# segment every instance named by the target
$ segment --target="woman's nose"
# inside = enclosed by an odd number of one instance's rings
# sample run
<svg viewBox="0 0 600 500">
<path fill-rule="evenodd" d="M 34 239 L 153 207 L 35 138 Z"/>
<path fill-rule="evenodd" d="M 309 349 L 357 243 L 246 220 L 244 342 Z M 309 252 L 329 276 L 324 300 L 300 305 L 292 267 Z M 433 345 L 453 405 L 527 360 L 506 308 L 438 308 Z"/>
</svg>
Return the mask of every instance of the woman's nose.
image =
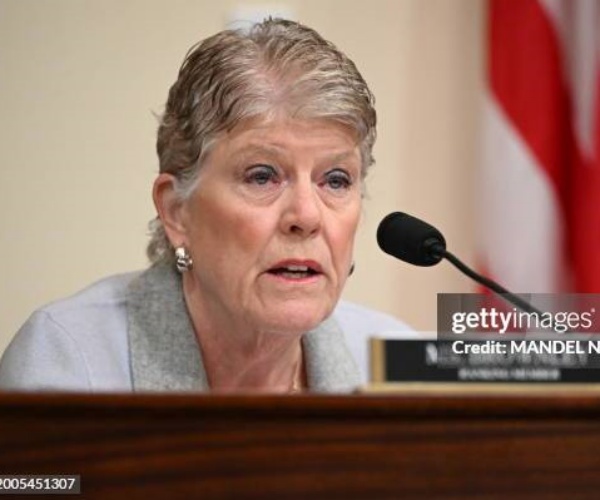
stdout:
<svg viewBox="0 0 600 500">
<path fill-rule="evenodd" d="M 319 198 L 314 185 L 311 180 L 299 180 L 292 185 L 286 194 L 282 216 L 282 230 L 286 233 L 307 237 L 319 232 L 322 222 L 322 209 Z"/>
</svg>

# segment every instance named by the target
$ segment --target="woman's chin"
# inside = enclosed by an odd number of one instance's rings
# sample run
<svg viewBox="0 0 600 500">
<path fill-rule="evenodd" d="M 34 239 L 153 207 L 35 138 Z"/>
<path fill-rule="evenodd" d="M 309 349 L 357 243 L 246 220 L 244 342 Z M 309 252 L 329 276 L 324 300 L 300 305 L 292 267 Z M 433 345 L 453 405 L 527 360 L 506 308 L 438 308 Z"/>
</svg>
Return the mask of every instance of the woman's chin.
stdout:
<svg viewBox="0 0 600 500">
<path fill-rule="evenodd" d="M 333 308 L 324 306 L 323 304 L 301 304 L 288 304 L 283 307 L 281 306 L 270 309 L 262 321 L 267 330 L 283 334 L 300 335 L 314 329 L 331 314 Z"/>
</svg>

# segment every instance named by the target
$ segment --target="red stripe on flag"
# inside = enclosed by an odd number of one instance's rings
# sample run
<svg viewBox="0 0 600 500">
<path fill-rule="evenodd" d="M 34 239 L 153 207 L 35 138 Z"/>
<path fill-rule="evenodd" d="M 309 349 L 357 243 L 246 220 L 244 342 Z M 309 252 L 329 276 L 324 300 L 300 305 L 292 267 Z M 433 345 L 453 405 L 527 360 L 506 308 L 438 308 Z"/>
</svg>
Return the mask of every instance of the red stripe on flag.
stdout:
<svg viewBox="0 0 600 500">
<path fill-rule="evenodd" d="M 569 232 L 569 256 L 573 270 L 574 290 L 583 293 L 600 293 L 600 165 L 598 161 L 584 161 L 580 154 L 579 159 L 573 161 L 571 177 L 571 190 L 569 194 L 567 217 Z"/>
<path fill-rule="evenodd" d="M 597 73 L 596 80 L 597 89 L 595 102 L 594 145 L 591 157 L 585 157 L 579 148 L 574 148 L 570 172 L 571 180 L 567 203 L 567 216 L 569 232 L 569 255 L 573 269 L 574 289 L 579 292 L 586 293 L 600 293 L 600 97 L 600 73 Z"/>
</svg>

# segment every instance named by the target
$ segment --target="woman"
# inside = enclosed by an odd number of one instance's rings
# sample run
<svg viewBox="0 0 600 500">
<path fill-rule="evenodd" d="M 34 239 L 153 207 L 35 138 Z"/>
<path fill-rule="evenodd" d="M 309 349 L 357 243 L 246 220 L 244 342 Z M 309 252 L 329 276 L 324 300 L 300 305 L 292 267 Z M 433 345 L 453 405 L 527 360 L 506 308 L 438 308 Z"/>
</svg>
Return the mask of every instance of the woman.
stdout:
<svg viewBox="0 0 600 500">
<path fill-rule="evenodd" d="M 351 60 L 310 29 L 294 22 L 268 19 L 247 32 L 225 31 L 205 40 L 190 51 L 171 90 L 158 133 L 159 174 L 152 192 L 158 215 L 147 252 L 153 265 L 146 272 L 108 278 L 69 298 L 38 310 L 24 325 L 7 350 L 0 365 L 0 387 L 16 389 L 48 389 L 94 391 L 186 390 L 296 392 L 306 389 L 317 391 L 350 391 L 360 383 L 357 368 L 344 343 L 343 333 L 368 333 L 402 327 L 384 315 L 338 301 L 352 266 L 353 242 L 361 210 L 364 177 L 371 163 L 376 121 L 372 94 Z"/>
</svg>

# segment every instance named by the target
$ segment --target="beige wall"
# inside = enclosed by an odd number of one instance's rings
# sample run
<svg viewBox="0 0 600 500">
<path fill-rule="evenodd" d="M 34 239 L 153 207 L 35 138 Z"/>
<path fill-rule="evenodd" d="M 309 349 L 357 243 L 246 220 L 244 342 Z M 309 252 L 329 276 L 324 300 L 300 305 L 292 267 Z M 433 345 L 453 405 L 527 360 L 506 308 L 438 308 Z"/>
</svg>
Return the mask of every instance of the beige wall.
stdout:
<svg viewBox="0 0 600 500">
<path fill-rule="evenodd" d="M 221 29 L 235 6 L 257 3 L 204 0 L 0 0 L 0 307 L 0 352 L 32 310 L 44 303 L 66 295 L 105 275 L 145 267 L 146 223 L 153 215 L 149 189 L 158 167 L 154 152 L 155 120 L 184 53 L 192 43 Z M 376 152 L 377 164 L 368 182 L 370 191 L 356 253 L 357 269 L 346 291 L 347 298 L 396 314 L 420 329 L 434 329 L 436 292 L 471 290 L 471 284 L 446 264 L 430 269 L 418 269 L 392 260 L 377 250 L 374 235 L 379 220 L 393 209 L 416 213 L 442 227 L 453 250 L 472 264 L 474 256 L 472 202 L 478 137 L 477 108 L 482 88 L 484 0 L 377 0 L 297 0 L 275 4 L 291 9 L 299 20 L 316 28 L 352 56 L 376 95 L 380 124 Z"/>
</svg>

